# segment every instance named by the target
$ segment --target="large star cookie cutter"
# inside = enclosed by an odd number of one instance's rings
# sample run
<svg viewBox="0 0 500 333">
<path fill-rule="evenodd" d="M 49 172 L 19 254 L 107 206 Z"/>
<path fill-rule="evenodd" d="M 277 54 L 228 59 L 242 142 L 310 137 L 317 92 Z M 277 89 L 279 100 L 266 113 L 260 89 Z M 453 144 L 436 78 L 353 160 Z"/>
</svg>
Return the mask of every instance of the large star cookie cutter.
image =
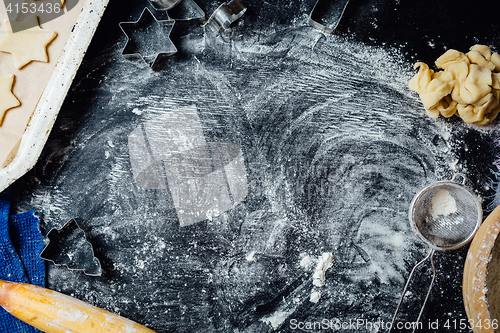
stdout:
<svg viewBox="0 0 500 333">
<path fill-rule="evenodd" d="M 101 276 L 102 272 L 100 261 L 95 257 L 93 247 L 84 231 L 78 224 L 77 219 L 70 219 L 61 229 L 51 229 L 47 235 L 49 242 L 40 255 L 42 259 L 53 262 L 57 266 L 66 266 L 69 270 L 78 271 L 83 271 L 84 274 L 91 276 Z"/>
<path fill-rule="evenodd" d="M 176 53 L 177 49 L 169 37 L 175 23 L 174 19 L 159 20 L 154 16 L 148 8 L 145 8 L 138 21 L 132 22 L 120 22 L 119 26 L 127 37 L 127 42 L 122 52 L 122 56 L 130 58 L 137 58 L 141 59 L 145 62 L 153 69 L 163 56 L 169 56 Z"/>
</svg>

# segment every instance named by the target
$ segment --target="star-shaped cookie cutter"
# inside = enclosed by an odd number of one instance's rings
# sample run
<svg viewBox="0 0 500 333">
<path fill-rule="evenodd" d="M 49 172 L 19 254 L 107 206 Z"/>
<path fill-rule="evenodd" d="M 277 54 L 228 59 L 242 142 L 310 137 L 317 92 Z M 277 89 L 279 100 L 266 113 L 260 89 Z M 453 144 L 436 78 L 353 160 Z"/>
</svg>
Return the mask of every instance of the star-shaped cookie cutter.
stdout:
<svg viewBox="0 0 500 333">
<path fill-rule="evenodd" d="M 159 20 L 152 14 L 150 10 L 146 7 L 137 21 L 133 22 L 120 22 L 119 26 L 127 37 L 127 42 L 122 52 L 123 57 L 137 58 L 141 59 L 152 68 L 156 66 L 161 57 L 166 56 L 170 56 L 176 53 L 177 49 L 169 37 L 176 21 L 172 19 L 163 20 Z"/>
</svg>

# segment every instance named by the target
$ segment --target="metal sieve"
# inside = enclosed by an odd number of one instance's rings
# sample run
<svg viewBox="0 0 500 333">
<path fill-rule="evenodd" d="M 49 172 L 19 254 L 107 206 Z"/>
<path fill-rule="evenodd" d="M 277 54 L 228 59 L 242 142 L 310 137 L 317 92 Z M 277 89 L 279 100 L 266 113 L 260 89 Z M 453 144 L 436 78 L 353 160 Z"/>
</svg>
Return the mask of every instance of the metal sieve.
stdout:
<svg viewBox="0 0 500 333">
<path fill-rule="evenodd" d="M 394 324 L 401 305 L 411 280 L 417 268 L 430 258 L 433 271 L 432 279 L 426 296 L 419 313 L 416 323 L 418 324 L 435 281 L 436 273 L 433 257 L 436 250 L 450 250 L 459 248 L 471 241 L 481 224 L 483 215 L 481 203 L 475 194 L 465 186 L 466 178 L 463 174 L 456 174 L 451 181 L 442 181 L 431 184 L 420 191 L 411 202 L 409 212 L 409 221 L 416 234 L 430 247 L 430 251 L 426 257 L 414 266 L 404 288 L 389 329 L 389 333 Z M 456 178 L 462 178 L 462 182 L 458 183 Z M 441 195 L 442 200 L 435 200 Z M 414 332 L 419 325 L 414 325 Z"/>
</svg>

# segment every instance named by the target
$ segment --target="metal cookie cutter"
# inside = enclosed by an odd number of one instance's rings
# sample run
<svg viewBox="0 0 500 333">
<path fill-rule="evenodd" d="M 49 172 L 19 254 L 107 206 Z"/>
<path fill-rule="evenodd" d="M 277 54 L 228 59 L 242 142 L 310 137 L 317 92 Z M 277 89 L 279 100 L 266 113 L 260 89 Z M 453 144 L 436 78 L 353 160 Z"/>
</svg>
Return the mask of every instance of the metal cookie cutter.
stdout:
<svg viewBox="0 0 500 333">
<path fill-rule="evenodd" d="M 237 0 L 231 0 L 228 4 L 224 3 L 217 8 L 208 20 L 208 24 L 210 24 L 216 31 L 221 32 L 225 31 L 230 25 L 238 19 L 246 12 L 247 8 L 243 5 Z"/>
<path fill-rule="evenodd" d="M 205 21 L 205 12 L 199 7 L 195 1 L 191 0 L 148 0 L 154 8 L 159 11 L 169 11 L 169 16 L 174 19 L 180 21 Z"/>
<path fill-rule="evenodd" d="M 143 60 L 152 68 L 156 65 L 161 56 L 169 56 L 176 53 L 177 49 L 170 38 L 170 34 L 176 21 L 171 19 L 165 20 L 157 20 L 148 8 L 145 8 L 142 13 L 138 21 L 132 22 L 120 22 L 119 26 L 127 37 L 127 42 L 121 54 L 126 57 L 139 58 Z"/>
<path fill-rule="evenodd" d="M 100 261 L 95 256 L 93 246 L 88 240 L 87 236 L 84 231 L 80 228 L 76 219 L 71 219 L 60 229 L 51 229 L 47 235 L 49 242 L 40 255 L 42 259 L 53 262 L 56 266 L 66 266 L 69 270 L 81 271 L 85 274 L 91 276 L 101 276 L 102 272 Z"/>
<path fill-rule="evenodd" d="M 337 27 L 350 0 L 318 0 L 312 10 L 309 17 L 309 24 L 313 27 L 322 32 L 326 34 L 331 34 Z"/>
<path fill-rule="evenodd" d="M 154 8 L 158 10 L 169 10 L 173 8 L 181 2 L 183 0 L 149 0 L 149 1 Z"/>
</svg>

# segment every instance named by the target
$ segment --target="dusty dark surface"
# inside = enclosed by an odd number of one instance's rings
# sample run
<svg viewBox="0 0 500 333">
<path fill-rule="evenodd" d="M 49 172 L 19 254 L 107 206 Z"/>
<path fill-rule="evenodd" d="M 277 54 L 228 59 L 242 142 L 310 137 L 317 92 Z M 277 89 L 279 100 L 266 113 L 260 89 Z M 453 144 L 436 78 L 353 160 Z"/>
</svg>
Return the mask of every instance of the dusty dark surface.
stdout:
<svg viewBox="0 0 500 333">
<path fill-rule="evenodd" d="M 363 319 L 359 328 L 344 330 L 370 332 L 369 325 L 391 320 L 409 270 L 428 252 L 424 244 L 412 233 L 407 220 L 407 208 L 415 192 L 432 181 L 451 178 L 457 170 L 468 176 L 468 184 L 484 201 L 485 210 L 491 207 L 495 189 L 496 125 L 480 129 L 462 123 L 459 119 L 435 120 L 427 117 L 416 95 L 406 87 L 415 60 L 431 63 L 449 47 L 464 51 L 477 42 L 499 48 L 497 4 L 486 9 L 454 2 L 351 1 L 335 35 L 325 37 L 307 25 L 307 17 L 315 1 L 243 2 L 249 8 L 241 20 L 220 37 L 198 22 L 176 22 L 171 37 L 179 52 L 165 59 L 154 72 L 143 62 L 124 59 L 121 55 L 126 39 L 117 23 L 137 20 L 147 2 L 111 1 L 65 102 L 42 157 L 34 169 L 13 185 L 17 210 L 38 209 L 43 214 L 46 231 L 78 216 L 90 236 L 103 269 L 103 277 L 91 277 L 48 264 L 48 286 L 137 321 L 159 332 L 241 332 L 294 331 L 294 323 L 328 320 L 330 327 Z M 243 152 L 248 195 L 230 210 L 186 227 L 180 227 L 170 188 L 144 188 L 134 180 L 128 138 L 135 129 L 190 104 L 195 105 L 206 142 L 231 142 Z M 436 254 L 437 281 L 423 316 L 424 332 L 469 332 L 458 325 L 466 318 L 461 295 L 462 270 L 467 248 Z M 315 259 L 324 252 L 332 252 L 336 259 L 327 274 L 320 303 L 309 303 L 314 265 L 309 270 L 299 265 L 305 254 Z M 431 272 L 424 269 L 413 284 L 398 321 L 414 321 Z M 219 3 L 199 0 L 208 17 Z M 428 323 L 438 320 L 439 329 L 428 329 Z"/>
</svg>

